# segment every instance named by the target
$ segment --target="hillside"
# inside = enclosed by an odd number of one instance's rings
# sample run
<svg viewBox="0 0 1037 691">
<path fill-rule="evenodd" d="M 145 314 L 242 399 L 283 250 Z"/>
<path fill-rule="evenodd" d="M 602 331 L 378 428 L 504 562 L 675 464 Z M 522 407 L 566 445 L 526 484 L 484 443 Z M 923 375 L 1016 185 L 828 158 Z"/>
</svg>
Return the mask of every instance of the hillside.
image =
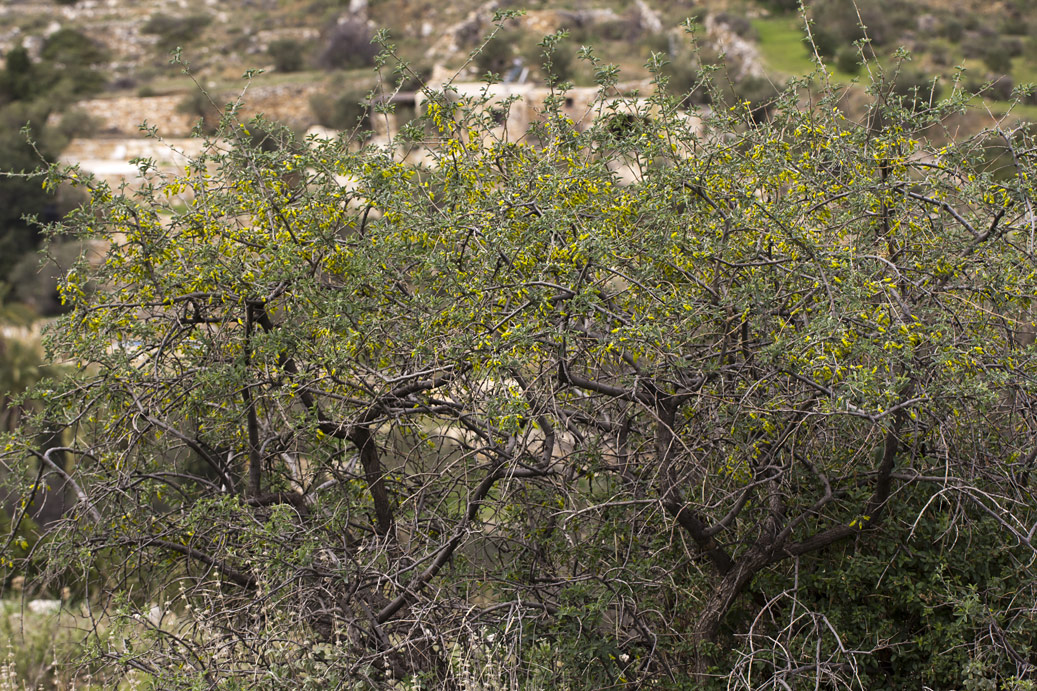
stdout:
<svg viewBox="0 0 1037 691">
<path fill-rule="evenodd" d="M 334 76 L 341 83 L 369 84 L 373 50 L 368 44 L 376 28 L 386 28 L 400 53 L 421 74 L 428 75 L 437 64 L 456 70 L 491 28 L 494 11 L 506 8 L 525 9 L 525 16 L 504 28 L 507 46 L 490 46 L 491 54 L 467 71 L 473 78 L 481 67 L 506 65 L 517 56 L 533 69 L 530 78 L 542 80 L 537 44 L 543 35 L 559 30 L 569 31 L 570 54 L 583 44 L 622 67 L 627 78 L 643 78 L 645 61 L 654 50 L 669 56 L 676 69 L 694 63 L 680 22 L 689 17 L 696 21 L 707 62 L 723 52 L 736 61 L 753 60 L 751 45 L 762 54 L 762 66 L 746 68 L 745 74 L 767 74 L 776 80 L 811 68 L 810 54 L 803 42 L 803 25 L 790 0 L 772 2 L 611 0 L 518 3 L 498 0 L 436 3 L 425 0 L 232 0 L 181 0 L 173 11 L 168 3 L 119 0 L 8 2 L 0 10 L 0 50 L 4 55 L 21 44 L 36 58 L 47 38 L 61 29 L 74 29 L 102 46 L 106 54 L 104 93 L 144 96 L 191 90 L 179 67 L 169 65 L 169 51 L 180 45 L 195 74 L 207 85 L 237 84 L 244 69 L 264 68 L 264 83 L 322 83 Z M 966 67 L 970 87 L 1007 74 L 1015 84 L 1034 79 L 1037 44 L 1028 34 L 1026 2 L 980 3 L 968 0 L 909 3 L 894 0 L 863 3 L 859 15 L 849 0 L 821 0 L 812 5 L 814 43 L 841 79 L 848 80 L 857 70 L 858 52 L 850 43 L 863 35 L 858 26 L 862 19 L 869 27 L 870 51 L 888 59 L 901 45 L 911 53 L 911 73 L 951 80 L 958 66 Z M 591 71 L 569 55 L 572 79 L 578 84 L 591 82 Z M 1003 78 L 992 95 L 1005 98 L 1011 90 Z"/>
<path fill-rule="evenodd" d="M 961 88 L 977 94 L 972 111 L 947 123 L 939 138 L 978 132 L 1010 109 L 1012 118 L 1037 118 L 1033 95 L 1012 106 L 1013 86 L 1037 80 L 1037 38 L 1030 36 L 1026 2 L 875 0 L 856 10 L 850 0 L 819 0 L 810 7 L 812 43 L 805 41 L 804 22 L 791 0 L 675 0 L 464 1 L 444 4 L 423 0 L 182 0 L 175 5 L 155 0 L 15 0 L 0 6 L 0 137 L 8 170 L 32 169 L 42 156 L 78 164 L 116 184 L 135 175 L 130 159 L 143 154 L 171 169 L 181 165 L 178 153 L 142 142 L 141 124 L 146 122 L 179 151 L 192 152 L 191 133 L 214 127 L 223 103 L 244 97 L 243 116 L 261 113 L 301 133 L 373 127 L 381 137 L 415 114 L 413 101 L 401 100 L 394 122 L 372 123 L 364 114 L 369 92 L 380 82 L 388 86 L 399 80 L 403 92 L 456 75 L 458 82 L 477 82 L 486 71 L 523 82 L 528 90 L 563 81 L 593 90 L 595 66 L 578 55 L 585 46 L 604 62 L 616 64 L 624 81 L 643 93 L 651 75 L 645 64 L 658 55 L 671 92 L 686 105 L 708 109 L 714 99 L 752 104 L 754 118 L 768 118 L 768 105 L 789 78 L 815 70 L 815 53 L 824 59 L 836 83 L 850 86 L 844 106 L 852 112 L 870 101 L 864 86 L 882 70 L 887 89 L 921 104 Z M 12 274 L 17 259 L 40 244 L 34 228 L 20 220 L 27 213 L 50 219 L 76 203 L 72 196 L 51 203 L 40 198 L 38 187 L 12 179 L 0 185 L 8 210 L 0 226 L 0 282 L 14 284 L 6 299 L 25 300 L 24 277 L 35 276 L 35 257 Z M 402 77 L 393 73 L 394 62 L 375 70 L 377 48 L 370 40 L 382 28 L 408 68 Z M 552 53 L 549 72 L 540 42 L 545 35 L 560 31 L 568 35 Z M 523 14 L 502 24 L 495 39 L 482 46 L 494 26 L 495 12 L 521 8 Z M 31 151 L 18 129 L 31 121 L 41 151 Z M 700 78 L 711 64 L 715 92 L 702 88 Z M 169 58 L 177 47 L 191 75 Z M 29 300 L 36 305 L 54 305 L 52 296 Z M 243 93 L 243 73 L 253 70 L 255 75 Z M 536 109 L 529 103 L 524 124 Z"/>
</svg>

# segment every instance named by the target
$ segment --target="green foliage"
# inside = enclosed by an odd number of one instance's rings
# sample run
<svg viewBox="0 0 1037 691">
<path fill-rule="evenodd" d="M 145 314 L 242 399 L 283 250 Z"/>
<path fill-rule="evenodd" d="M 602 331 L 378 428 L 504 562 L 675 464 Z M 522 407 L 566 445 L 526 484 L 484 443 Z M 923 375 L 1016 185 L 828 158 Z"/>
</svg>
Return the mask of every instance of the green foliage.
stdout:
<svg viewBox="0 0 1037 691">
<path fill-rule="evenodd" d="M 549 84 L 557 85 L 571 80 L 574 73 L 574 61 L 576 57 L 576 50 L 568 40 L 568 35 L 566 31 L 546 38 L 538 44 L 539 54 L 535 56 L 535 60 L 529 60 L 540 65 L 541 70 Z"/>
<path fill-rule="evenodd" d="M 475 64 L 480 74 L 491 73 L 502 77 L 511 67 L 517 56 L 516 47 L 521 42 L 522 34 L 518 31 L 502 31 L 493 35 L 482 47 L 475 57 Z"/>
<path fill-rule="evenodd" d="M 664 67 L 662 72 L 667 78 L 667 86 L 673 95 L 689 106 L 708 104 L 712 99 L 706 87 L 698 66 L 686 59 L 678 57 Z"/>
<path fill-rule="evenodd" d="M 45 141 L 39 149 L 30 144 L 29 137 L 41 133 L 39 127 L 46 118 L 47 109 L 16 103 L 0 110 L 0 170 L 0 280 L 6 280 L 9 272 L 22 255 L 35 249 L 39 242 L 38 228 L 24 217 L 35 215 L 53 220 L 54 199 L 41 187 L 40 177 L 32 177 L 31 173 L 47 163 L 51 154 Z M 21 128 L 29 121 L 37 127 L 25 134 Z"/>
<path fill-rule="evenodd" d="M 268 52 L 273 60 L 276 71 L 289 73 L 302 70 L 305 64 L 304 53 L 304 47 L 300 42 L 293 39 L 279 39 L 268 45 Z"/>
<path fill-rule="evenodd" d="M 57 287 L 62 278 L 82 252 L 83 248 L 80 243 L 58 240 L 47 247 L 47 256 L 42 257 L 35 253 L 25 254 L 9 273 L 8 279 L 11 285 L 10 299 L 30 308 L 36 315 L 47 317 L 57 315 L 63 311 Z"/>
<path fill-rule="evenodd" d="M 24 255 L 36 249 L 39 244 L 38 230 L 24 217 L 35 216 L 46 222 L 54 220 L 59 208 L 54 199 L 41 190 L 39 178 L 30 177 L 31 172 L 53 160 L 71 137 L 88 133 L 91 129 L 90 119 L 73 110 L 65 114 L 57 128 L 43 128 L 48 116 L 76 98 L 99 90 L 106 80 L 100 66 L 108 57 L 94 41 L 73 29 L 62 29 L 50 35 L 43 44 L 40 61 L 33 62 L 24 47 L 17 46 L 8 52 L 5 69 L 0 73 L 0 283 L 6 282 L 10 271 Z M 28 124 L 29 130 L 21 131 Z"/>
<path fill-rule="evenodd" d="M 6 56 L 5 68 L 0 75 L 0 93 L 3 97 L 3 102 L 28 100 L 36 94 L 39 86 L 35 78 L 33 64 L 27 50 L 20 45 L 11 49 Z"/>
<path fill-rule="evenodd" d="M 1005 74 L 1011 72 L 1013 53 L 1003 42 L 994 41 L 985 47 L 982 53 L 982 58 L 985 65 L 991 72 Z"/>
<path fill-rule="evenodd" d="M 861 66 L 860 62 L 861 58 L 859 51 L 853 46 L 844 46 L 836 51 L 834 66 L 839 71 L 849 75 L 856 75 L 860 72 Z"/>
<path fill-rule="evenodd" d="M 100 64 L 109 59 L 106 51 L 97 43 L 83 34 L 71 28 L 63 28 L 48 36 L 44 42 L 40 54 L 41 60 L 52 62 L 67 68 L 73 68 L 79 66 L 91 66 Z"/>
<path fill-rule="evenodd" d="M 70 311 L 49 336 L 53 355 L 75 372 L 35 388 L 40 415 L 18 433 L 4 438 L 0 459 L 15 484 L 37 467 L 74 481 L 76 504 L 29 559 L 46 579 L 84 573 L 84 583 L 124 625 L 120 664 L 143 667 L 159 688 L 192 688 L 206 669 L 206 684 L 255 687 L 429 685 L 600 688 L 657 685 L 668 688 L 889 688 L 1031 681 L 1033 549 L 1027 536 L 1037 516 L 1030 492 L 1037 418 L 1030 403 L 1037 394 L 1031 202 L 1035 177 L 1034 136 L 1026 127 L 1007 134 L 1015 175 L 995 179 L 983 161 L 981 140 L 931 146 L 923 135 L 938 120 L 961 111 L 968 95 L 956 92 L 944 100 L 919 86 L 896 95 L 897 76 L 880 83 L 862 123 L 848 121 L 840 110 L 843 94 L 802 82 L 779 94 L 759 82 L 711 85 L 718 105 L 702 127 L 662 89 L 646 99 L 616 98 L 617 71 L 584 53 L 602 88 L 590 111 L 598 116 L 575 124 L 562 111 L 563 93 L 546 102 L 531 133 L 499 133 L 486 111 L 499 106 L 485 91 L 425 90 L 421 125 L 388 145 L 347 138 L 296 142 L 291 133 L 263 120 L 240 122 L 230 105 L 205 151 L 182 175 L 150 173 L 136 192 L 116 193 L 105 184 L 52 168 L 47 184 L 75 183 L 90 194 L 90 202 L 51 228 L 109 249 L 100 263 L 84 257 L 67 271 L 60 292 Z M 132 626 L 157 603 L 179 614 L 142 632 Z M 796 88 L 812 86 L 819 95 L 805 107 Z"/>
<path fill-rule="evenodd" d="M 785 652 L 815 643 L 809 636 L 802 636 L 811 618 L 823 612 L 830 630 L 822 638 L 824 646 L 872 650 L 872 654 L 854 663 L 862 688 L 881 690 L 902 688 L 906 680 L 933 688 L 966 688 L 984 678 L 993 690 L 1008 682 L 1016 665 L 1012 655 L 1027 657 L 1037 636 L 1037 616 L 1020 603 L 1020 587 L 1029 594 L 1033 587 L 1018 580 L 1020 561 L 1029 559 L 1023 550 L 1004 541 L 999 524 L 989 517 L 976 517 L 969 533 L 969 544 L 960 543 L 955 520 L 963 507 L 938 499 L 927 506 L 928 493 L 915 485 L 907 488 L 901 514 L 889 519 L 886 533 L 799 561 L 795 573 L 796 591 L 785 591 L 786 577 L 760 585 L 765 592 L 779 594 L 775 609 L 794 619 L 798 608 L 801 617 L 796 627 L 782 631 Z M 996 630 L 1004 647 L 991 649 L 982 640 Z M 789 661 L 779 656 L 768 661 L 778 668 Z M 803 647 L 797 652 L 805 658 L 815 653 Z"/>
<path fill-rule="evenodd" d="M 895 27 L 906 26 L 912 17 L 912 10 L 906 5 L 894 0 L 884 0 L 866 3 L 855 3 L 851 0 L 822 0 L 808 4 L 812 19 L 811 36 L 818 52 L 823 58 L 833 58 L 839 50 L 863 39 L 867 39 L 871 47 L 885 46 L 893 40 Z"/>
<path fill-rule="evenodd" d="M 917 112 L 932 108 L 940 99 L 943 92 L 943 88 L 937 77 L 932 77 L 916 70 L 903 68 L 899 70 L 894 74 L 889 87 L 889 96 L 897 100 L 905 107 Z"/>
</svg>

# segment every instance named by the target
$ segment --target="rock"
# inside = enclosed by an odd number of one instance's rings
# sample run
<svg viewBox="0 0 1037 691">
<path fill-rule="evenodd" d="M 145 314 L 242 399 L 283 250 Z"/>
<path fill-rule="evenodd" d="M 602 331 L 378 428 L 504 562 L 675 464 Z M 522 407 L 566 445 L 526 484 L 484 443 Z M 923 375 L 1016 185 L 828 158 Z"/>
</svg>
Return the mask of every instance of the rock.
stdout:
<svg viewBox="0 0 1037 691">
<path fill-rule="evenodd" d="M 635 0 L 635 6 L 637 10 L 639 23 L 642 29 L 652 34 L 657 34 L 663 31 L 663 25 L 659 15 L 655 11 L 650 8 L 644 0 Z"/>
<path fill-rule="evenodd" d="M 761 77 L 765 76 L 758 49 L 755 44 L 743 38 L 736 33 L 725 23 L 716 19 L 711 15 L 706 17 L 705 26 L 707 39 L 718 52 L 726 54 L 726 63 L 734 78 L 740 80 L 748 76 Z"/>
<path fill-rule="evenodd" d="M 36 599 L 28 602 L 28 608 L 31 613 L 36 614 L 52 614 L 60 611 L 62 602 L 58 599 Z"/>
</svg>

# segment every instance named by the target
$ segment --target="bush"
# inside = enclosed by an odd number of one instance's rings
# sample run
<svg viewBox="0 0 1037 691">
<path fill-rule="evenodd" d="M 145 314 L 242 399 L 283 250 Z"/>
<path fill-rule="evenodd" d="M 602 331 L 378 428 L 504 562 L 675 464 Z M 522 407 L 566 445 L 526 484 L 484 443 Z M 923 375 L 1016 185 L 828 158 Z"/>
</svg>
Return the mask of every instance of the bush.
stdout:
<svg viewBox="0 0 1037 691">
<path fill-rule="evenodd" d="M 686 105 L 704 105 L 711 103 L 711 95 L 707 87 L 700 79 L 701 75 L 699 69 L 694 62 L 684 57 L 678 57 L 663 67 L 663 73 L 668 79 L 667 85 L 670 93 L 679 99 Z"/>
<path fill-rule="evenodd" d="M 53 197 L 41 189 L 40 178 L 29 178 L 28 174 L 46 165 L 57 156 L 61 139 L 43 127 L 50 110 L 45 104 L 17 102 L 0 109 L 0 282 L 6 282 L 12 269 L 22 256 L 36 250 L 40 240 L 38 224 L 26 221 L 25 217 L 35 217 L 48 222 L 56 220 L 56 208 Z M 37 143 L 37 148 L 33 147 L 21 130 L 27 121 L 35 125 L 30 131 L 32 137 Z"/>
<path fill-rule="evenodd" d="M 558 84 L 571 80 L 574 73 L 574 64 L 576 57 L 576 52 L 572 44 L 567 41 L 563 35 L 545 41 L 538 44 L 526 62 L 539 65 L 545 80 L 550 84 Z"/>
<path fill-rule="evenodd" d="M 10 281 L 13 286 L 11 294 L 12 299 L 30 308 L 37 314 L 44 317 L 51 317 L 64 312 L 58 286 L 63 277 L 74 264 L 83 251 L 82 245 L 77 242 L 59 241 L 52 244 L 48 249 L 48 256 L 44 258 L 35 253 L 25 255 L 10 273 Z"/>
<path fill-rule="evenodd" d="M 56 131 L 63 137 L 70 140 L 76 138 L 90 137 L 97 133 L 99 125 L 99 120 L 81 108 L 73 107 L 63 112 Z"/>
<path fill-rule="evenodd" d="M 1012 61 L 1012 53 L 1008 46 L 1002 42 L 995 42 L 984 49 L 982 55 L 983 62 L 989 71 L 1003 74 L 1011 71 Z"/>
<path fill-rule="evenodd" d="M 891 3 L 885 2 L 855 3 L 851 0 L 822 0 L 812 6 L 812 36 L 819 54 L 825 58 L 833 58 L 839 49 L 867 37 L 873 46 L 885 45 L 891 38 L 893 31 L 888 10 Z"/>
<path fill-rule="evenodd" d="M 748 18 L 740 14 L 733 14 L 725 12 L 714 14 L 715 21 L 726 25 L 732 32 L 741 37 L 751 40 L 756 40 L 757 36 L 756 32 Z"/>
<path fill-rule="evenodd" d="M 765 77 L 748 76 L 737 82 L 733 83 L 721 78 L 717 86 L 717 93 L 724 104 L 728 107 L 749 113 L 752 120 L 758 123 L 768 119 L 773 110 L 782 87 Z"/>
<path fill-rule="evenodd" d="M 942 30 L 943 35 L 952 43 L 958 43 L 963 39 L 965 28 L 962 23 L 953 17 L 952 17 L 945 19 Z"/>
<path fill-rule="evenodd" d="M 82 33 L 70 28 L 63 28 L 47 37 L 44 41 L 40 54 L 41 59 L 58 64 L 65 67 L 77 67 L 98 65 L 107 61 L 109 56 L 106 50 L 99 44 Z"/>
<path fill-rule="evenodd" d="M 856 47 L 852 46 L 844 46 L 837 51 L 835 58 L 835 68 L 840 71 L 846 74 L 853 75 L 859 74 L 861 66 L 860 62 L 861 58 L 860 53 Z"/>
<path fill-rule="evenodd" d="M 491 73 L 502 77 L 512 66 L 517 56 L 516 48 L 521 41 L 522 35 L 519 31 L 498 32 L 498 33 L 485 43 L 482 49 L 476 56 L 474 62 L 480 74 Z"/>
<path fill-rule="evenodd" d="M 1015 85 L 1013 78 L 1007 74 L 1002 74 L 992 78 L 990 87 L 986 92 L 987 96 L 996 100 L 1009 101 L 1012 99 L 1013 90 Z"/>
<path fill-rule="evenodd" d="M 106 247 L 102 261 L 74 265 L 59 288 L 70 308 L 48 340 L 55 359 L 77 364 L 68 377 L 36 387 L 41 413 L 0 445 L 8 490 L 22 497 L 51 453 L 63 453 L 78 502 L 25 559 L 44 573 L 81 572 L 102 606 L 129 623 L 171 606 L 181 617 L 122 632 L 122 646 L 98 645 L 94 654 L 111 666 L 146 668 L 156 689 L 214 686 L 304 687 L 552 688 L 665 687 L 694 689 L 965 688 L 971 677 L 1001 683 L 1019 674 L 1037 632 L 1037 565 L 1025 531 L 1037 521 L 1037 501 L 1029 494 L 1037 436 L 1032 250 L 1026 246 L 1037 143 L 1025 127 L 1009 139 L 1018 174 L 996 181 L 985 167 L 981 139 L 932 145 L 922 135 L 968 102 L 877 99 L 863 124 L 843 117 L 839 94 L 817 86 L 812 102 L 788 91 L 760 119 L 751 107 L 715 108 L 704 128 L 673 109 L 670 95 L 624 100 L 603 72 L 598 119 L 580 130 L 553 104 L 544 104 L 535 142 L 495 138 L 486 100 L 453 92 L 429 94 L 425 108 L 433 136 L 414 154 L 413 142 L 361 147 L 343 137 L 287 146 L 292 135 L 265 121 L 238 122 L 230 111 L 201 159 L 128 195 L 56 168 L 47 185 L 66 180 L 90 189 L 90 202 L 52 230 Z M 747 79 L 730 90 L 768 101 L 774 87 Z M 40 438 L 67 428 L 61 448 Z M 278 145 L 252 140 L 262 130 Z"/>
<path fill-rule="evenodd" d="M 280 72 L 294 72 L 302 70 L 304 66 L 304 48 L 301 43 L 293 39 L 279 39 L 268 45 L 268 52 L 274 62 L 275 69 Z"/>
<path fill-rule="evenodd" d="M 323 45 L 318 60 L 318 65 L 324 69 L 348 69 L 371 66 L 380 49 L 372 43 L 372 33 L 365 22 L 350 18 L 335 23 L 324 32 Z"/>
<path fill-rule="evenodd" d="M 39 81 L 37 70 L 34 66 L 27 50 L 24 46 L 18 45 L 7 51 L 5 69 L 0 74 L 0 104 L 15 101 L 22 101 L 29 100 L 42 91 L 42 86 Z"/>
</svg>

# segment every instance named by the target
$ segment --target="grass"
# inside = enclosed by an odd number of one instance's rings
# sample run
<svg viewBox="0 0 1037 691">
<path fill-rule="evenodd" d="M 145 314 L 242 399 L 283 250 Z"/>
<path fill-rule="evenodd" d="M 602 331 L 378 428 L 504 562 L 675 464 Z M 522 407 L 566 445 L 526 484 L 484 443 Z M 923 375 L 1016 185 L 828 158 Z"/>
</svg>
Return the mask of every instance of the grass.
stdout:
<svg viewBox="0 0 1037 691">
<path fill-rule="evenodd" d="M 801 19 L 797 15 L 780 15 L 752 20 L 752 24 L 758 35 L 760 53 L 768 71 L 779 73 L 785 76 L 798 76 L 811 73 L 815 70 L 815 64 L 808 54 L 802 39 Z"/>
<path fill-rule="evenodd" d="M 148 687 L 146 675 L 135 671 L 128 674 L 116 669 L 98 669 L 95 662 L 89 663 L 91 642 L 104 645 L 110 621 L 104 616 L 100 621 L 92 619 L 84 604 L 63 603 L 56 611 L 33 611 L 25 601 L 15 595 L 0 599 L 0 691 L 24 691 L 76 689 L 82 691 L 130 690 Z"/>
<path fill-rule="evenodd" d="M 0 600 L 0 691 L 20 691 L 24 689 L 51 688 L 69 688 L 79 680 L 74 661 L 79 655 L 81 640 L 75 631 L 85 625 L 83 618 L 63 608 L 56 613 L 33 613 L 20 598 Z M 81 683 L 79 688 L 90 688 Z"/>
</svg>

